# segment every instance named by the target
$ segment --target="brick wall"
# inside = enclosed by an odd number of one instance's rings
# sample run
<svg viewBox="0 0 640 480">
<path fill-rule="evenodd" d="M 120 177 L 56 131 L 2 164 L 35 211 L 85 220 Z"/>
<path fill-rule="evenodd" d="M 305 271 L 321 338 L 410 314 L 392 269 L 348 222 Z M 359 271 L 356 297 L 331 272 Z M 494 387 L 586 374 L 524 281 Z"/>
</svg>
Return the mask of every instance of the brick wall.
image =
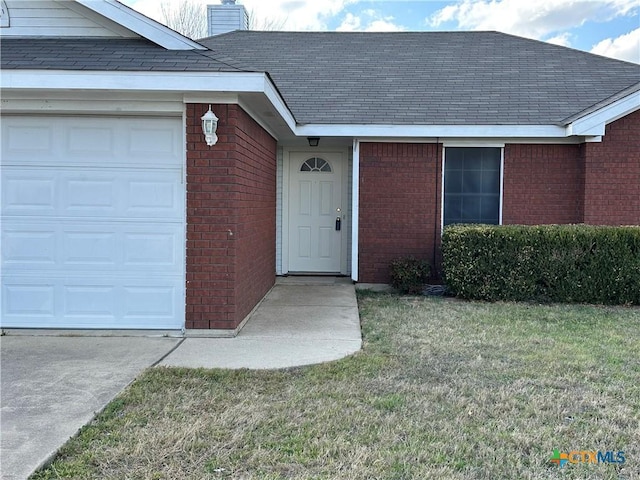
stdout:
<svg viewBox="0 0 640 480">
<path fill-rule="evenodd" d="M 583 202 L 584 174 L 579 145 L 547 145 L 507 144 L 504 150 L 503 224 L 560 224 L 581 223 L 583 216 Z"/>
<path fill-rule="evenodd" d="M 583 153 L 585 169 L 584 202 L 584 222 L 590 224 L 621 225 L 640 225 L 640 110 L 607 125 L 602 143 L 588 143 L 583 145 Z"/>
<path fill-rule="evenodd" d="M 389 264 L 397 256 L 412 255 L 434 262 L 434 240 L 439 243 L 441 145 L 430 144 L 361 143 L 360 148 L 359 281 L 363 283 L 389 283 Z"/>
<path fill-rule="evenodd" d="M 217 132 L 219 139 L 215 146 L 207 147 L 202 134 L 200 117 L 207 111 L 209 105 L 189 104 L 187 108 L 187 202 L 186 329 L 233 329 L 239 324 L 275 282 L 275 243 L 276 141 L 256 123 L 238 105 L 213 105 L 212 109 L 220 119 Z"/>
<path fill-rule="evenodd" d="M 608 125 L 602 142 L 577 145 L 509 144 L 504 147 L 504 169 L 503 224 L 562 224 L 579 223 L 602 224 L 640 224 L 640 110 Z M 441 145 L 425 144 L 361 143 L 360 149 L 359 281 L 365 283 L 389 283 L 389 263 L 398 256 L 414 255 L 439 264 L 441 163 Z"/>
</svg>

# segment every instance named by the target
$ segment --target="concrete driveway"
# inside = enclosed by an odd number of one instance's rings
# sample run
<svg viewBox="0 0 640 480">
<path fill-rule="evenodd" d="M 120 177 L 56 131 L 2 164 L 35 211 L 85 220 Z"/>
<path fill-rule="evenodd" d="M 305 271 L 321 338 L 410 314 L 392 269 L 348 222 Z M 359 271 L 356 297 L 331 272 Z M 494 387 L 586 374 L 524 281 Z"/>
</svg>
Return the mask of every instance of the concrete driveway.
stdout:
<svg viewBox="0 0 640 480">
<path fill-rule="evenodd" d="M 4 336 L 0 338 L 0 478 L 8 480 L 25 479 L 108 403 L 144 369 L 156 363 L 172 350 L 182 340 L 176 338 L 122 337 Z"/>
</svg>

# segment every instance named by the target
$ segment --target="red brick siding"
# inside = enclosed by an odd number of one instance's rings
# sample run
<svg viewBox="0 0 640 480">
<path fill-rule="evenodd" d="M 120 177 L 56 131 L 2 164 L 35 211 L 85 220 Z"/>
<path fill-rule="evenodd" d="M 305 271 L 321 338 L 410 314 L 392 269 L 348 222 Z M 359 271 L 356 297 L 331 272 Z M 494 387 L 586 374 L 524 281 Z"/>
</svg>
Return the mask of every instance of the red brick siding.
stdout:
<svg viewBox="0 0 640 480">
<path fill-rule="evenodd" d="M 583 193 L 584 175 L 579 145 L 549 145 L 507 144 L 504 151 L 503 221 L 504 224 L 560 224 L 581 223 L 583 216 Z"/>
<path fill-rule="evenodd" d="M 617 225 L 640 225 L 640 111 L 636 111 L 608 125 L 601 143 L 587 143 L 583 145 L 583 151 L 585 170 L 584 203 L 584 222 L 590 224 Z"/>
<path fill-rule="evenodd" d="M 218 117 L 218 143 L 212 147 L 207 146 L 202 135 L 200 117 L 206 112 L 208 105 L 188 104 L 187 109 L 187 166 L 186 329 L 234 329 L 275 282 L 275 234 L 276 142 L 237 105 L 216 105 L 212 107 Z"/>
<path fill-rule="evenodd" d="M 237 210 L 236 237 L 236 273 L 235 294 L 237 310 L 236 315 L 237 322 L 241 322 L 274 284 L 275 280 L 276 234 L 276 182 L 277 150 L 276 141 L 241 109 L 236 107 L 238 122 L 236 130 L 237 157 L 238 161 L 236 165 L 237 187 L 236 206 Z"/>
<path fill-rule="evenodd" d="M 434 253 L 434 236 L 439 243 L 441 145 L 431 144 L 361 143 L 360 148 L 359 233 L 359 281 L 365 283 L 389 283 L 389 264 L 397 256 L 411 255 L 433 261 Z"/>
</svg>

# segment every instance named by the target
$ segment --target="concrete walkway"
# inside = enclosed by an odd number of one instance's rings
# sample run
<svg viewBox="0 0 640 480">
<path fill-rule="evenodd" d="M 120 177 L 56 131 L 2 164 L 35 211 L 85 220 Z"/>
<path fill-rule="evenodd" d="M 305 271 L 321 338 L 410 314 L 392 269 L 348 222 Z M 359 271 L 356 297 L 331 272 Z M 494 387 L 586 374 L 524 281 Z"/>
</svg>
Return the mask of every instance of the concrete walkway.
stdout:
<svg viewBox="0 0 640 480">
<path fill-rule="evenodd" d="M 277 369 L 319 363 L 340 359 L 358 351 L 362 347 L 360 324 L 354 285 L 349 279 L 330 277 L 281 277 L 255 311 L 236 338 L 186 338 L 182 344 L 159 364 L 163 366 L 222 368 Z"/>
</svg>

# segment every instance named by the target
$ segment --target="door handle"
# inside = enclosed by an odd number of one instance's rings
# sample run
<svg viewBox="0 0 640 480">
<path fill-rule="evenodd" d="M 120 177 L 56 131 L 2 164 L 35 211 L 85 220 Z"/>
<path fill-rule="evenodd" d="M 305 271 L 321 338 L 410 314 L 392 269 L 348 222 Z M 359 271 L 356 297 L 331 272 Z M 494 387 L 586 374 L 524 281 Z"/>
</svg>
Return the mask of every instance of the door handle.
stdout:
<svg viewBox="0 0 640 480">
<path fill-rule="evenodd" d="M 341 229 L 341 218 L 339 215 L 337 218 L 336 216 L 335 229 L 336 231 L 340 231 Z"/>
</svg>

